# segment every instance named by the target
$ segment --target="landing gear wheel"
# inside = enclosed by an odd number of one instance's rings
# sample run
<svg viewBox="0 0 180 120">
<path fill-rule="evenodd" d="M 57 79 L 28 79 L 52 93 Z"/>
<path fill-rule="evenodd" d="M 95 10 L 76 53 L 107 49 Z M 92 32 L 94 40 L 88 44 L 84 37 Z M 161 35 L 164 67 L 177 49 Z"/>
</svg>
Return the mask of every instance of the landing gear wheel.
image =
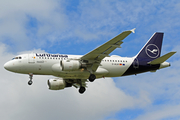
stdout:
<svg viewBox="0 0 180 120">
<path fill-rule="evenodd" d="M 32 85 L 33 81 L 32 82 L 33 74 L 34 73 L 29 73 L 29 76 L 30 80 L 28 81 L 28 85 Z"/>
<path fill-rule="evenodd" d="M 81 94 L 83 94 L 86 90 L 86 88 L 84 87 L 80 87 L 79 92 Z"/>
<path fill-rule="evenodd" d="M 90 82 L 93 82 L 96 78 L 97 77 L 93 74 L 90 74 L 89 79 Z"/>
<path fill-rule="evenodd" d="M 29 80 L 28 83 L 28 85 L 32 85 L 33 81 L 31 80 Z"/>
</svg>

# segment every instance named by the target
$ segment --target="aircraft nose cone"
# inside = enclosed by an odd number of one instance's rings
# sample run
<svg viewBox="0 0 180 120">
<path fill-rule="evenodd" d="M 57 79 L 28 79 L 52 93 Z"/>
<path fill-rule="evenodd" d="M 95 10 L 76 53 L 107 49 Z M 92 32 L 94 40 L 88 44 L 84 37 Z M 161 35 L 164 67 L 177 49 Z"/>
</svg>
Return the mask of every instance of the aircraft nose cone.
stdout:
<svg viewBox="0 0 180 120">
<path fill-rule="evenodd" d="M 5 69 L 12 72 L 19 72 L 20 68 L 20 67 L 17 62 L 11 61 L 9 61 L 5 63 L 4 66 Z"/>
<path fill-rule="evenodd" d="M 7 62 L 4 64 L 4 68 L 7 70 L 10 70 L 11 68 L 11 66 L 9 62 Z"/>
</svg>

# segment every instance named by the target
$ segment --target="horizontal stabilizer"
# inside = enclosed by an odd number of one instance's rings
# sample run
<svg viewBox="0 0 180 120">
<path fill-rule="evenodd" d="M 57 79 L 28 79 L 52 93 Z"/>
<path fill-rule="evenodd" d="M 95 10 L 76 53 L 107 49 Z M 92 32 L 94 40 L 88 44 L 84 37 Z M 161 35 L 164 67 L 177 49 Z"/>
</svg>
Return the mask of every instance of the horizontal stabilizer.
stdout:
<svg viewBox="0 0 180 120">
<path fill-rule="evenodd" d="M 148 62 L 148 64 L 152 64 L 152 65 L 156 64 L 160 64 L 164 62 L 168 59 L 177 52 L 170 52 L 152 61 Z"/>
</svg>

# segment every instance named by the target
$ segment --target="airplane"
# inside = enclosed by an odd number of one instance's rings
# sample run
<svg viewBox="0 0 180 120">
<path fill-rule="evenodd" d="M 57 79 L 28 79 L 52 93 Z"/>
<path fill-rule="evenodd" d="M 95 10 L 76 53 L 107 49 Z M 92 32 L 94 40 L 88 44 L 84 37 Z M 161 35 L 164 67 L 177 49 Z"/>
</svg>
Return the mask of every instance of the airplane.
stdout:
<svg viewBox="0 0 180 120">
<path fill-rule="evenodd" d="M 165 61 L 177 52 L 170 52 L 160 57 L 163 38 L 164 33 L 160 32 L 155 32 L 140 51 L 138 54 L 133 57 L 121 57 L 117 55 L 108 55 L 117 48 L 121 48 L 121 45 L 126 37 L 132 33 L 135 33 L 135 27 L 134 29 L 122 32 L 122 33 L 98 47 L 88 53 L 84 55 L 76 55 L 56 54 L 40 53 L 36 53 L 24 54 L 18 55 L 11 60 L 5 63 L 4 66 L 5 69 L 12 72 L 24 74 L 28 74 L 30 79 L 28 82 L 29 86 L 33 83 L 32 79 L 34 75 L 52 75 L 58 78 L 49 79 L 47 83 L 50 90 L 61 90 L 65 88 L 75 86 L 73 87 L 79 88 L 79 93 L 83 94 L 86 90 L 87 86 L 87 82 L 93 82 L 95 79 L 107 77 L 117 77 L 130 75 L 134 75 L 150 71 L 151 72 L 155 72 L 160 69 L 171 66 L 169 65 L 171 64 Z"/>
</svg>

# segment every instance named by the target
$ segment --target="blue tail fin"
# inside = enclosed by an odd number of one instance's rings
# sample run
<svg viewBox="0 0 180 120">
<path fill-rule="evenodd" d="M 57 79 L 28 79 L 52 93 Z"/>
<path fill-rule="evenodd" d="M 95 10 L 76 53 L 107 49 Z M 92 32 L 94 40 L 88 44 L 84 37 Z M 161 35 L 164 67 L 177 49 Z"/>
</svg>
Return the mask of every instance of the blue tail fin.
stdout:
<svg viewBox="0 0 180 120">
<path fill-rule="evenodd" d="M 161 33 L 157 32 L 153 34 L 153 35 L 141 50 L 137 55 L 137 57 L 136 55 L 137 59 L 145 61 L 151 61 L 159 57 L 160 57 L 162 44 L 163 38 L 163 34 L 165 33 Z"/>
</svg>

